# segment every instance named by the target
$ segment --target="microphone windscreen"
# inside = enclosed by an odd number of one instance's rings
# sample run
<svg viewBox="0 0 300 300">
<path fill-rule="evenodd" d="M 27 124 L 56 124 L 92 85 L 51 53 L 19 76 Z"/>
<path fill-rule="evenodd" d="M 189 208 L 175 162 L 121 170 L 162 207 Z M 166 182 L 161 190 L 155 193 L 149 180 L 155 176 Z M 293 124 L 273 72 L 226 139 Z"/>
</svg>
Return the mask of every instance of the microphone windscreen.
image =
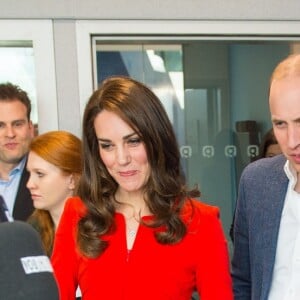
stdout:
<svg viewBox="0 0 300 300">
<path fill-rule="evenodd" d="M 11 300 L 58 300 L 59 296 L 58 289 L 51 264 L 43 249 L 40 237 L 36 230 L 30 225 L 24 222 L 18 221 L 10 222 L 0 223 L 0 299 Z"/>
</svg>

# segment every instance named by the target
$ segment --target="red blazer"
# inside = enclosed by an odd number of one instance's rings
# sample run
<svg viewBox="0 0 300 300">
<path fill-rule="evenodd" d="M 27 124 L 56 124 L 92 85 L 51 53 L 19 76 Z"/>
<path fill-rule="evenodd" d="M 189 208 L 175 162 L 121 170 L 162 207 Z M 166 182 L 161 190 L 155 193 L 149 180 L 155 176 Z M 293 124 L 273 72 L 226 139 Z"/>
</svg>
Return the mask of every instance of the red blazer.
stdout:
<svg viewBox="0 0 300 300">
<path fill-rule="evenodd" d="M 84 300 L 92 300 L 101 299 L 118 300 L 122 299 L 131 300 L 189 300 L 195 288 L 201 296 L 201 300 L 233 300 L 232 287 L 229 269 L 229 260 L 226 242 L 218 215 L 219 211 L 217 207 L 208 206 L 196 200 L 192 200 L 194 211 L 192 215 L 191 205 L 186 204 L 182 217 L 188 227 L 188 232 L 181 242 L 174 245 L 162 245 L 155 240 L 152 228 L 140 225 L 134 244 L 129 256 L 126 248 L 125 231 L 125 222 L 123 214 L 115 213 L 116 231 L 112 234 L 104 237 L 109 241 L 109 246 L 104 253 L 95 259 L 86 258 L 80 254 L 76 247 L 75 236 L 77 222 L 85 212 L 85 207 L 79 198 L 74 197 L 67 201 L 63 215 L 56 233 L 56 237 L 52 259 L 53 266 L 60 290 L 60 300 L 74 300 L 76 286 L 79 284 Z"/>
</svg>

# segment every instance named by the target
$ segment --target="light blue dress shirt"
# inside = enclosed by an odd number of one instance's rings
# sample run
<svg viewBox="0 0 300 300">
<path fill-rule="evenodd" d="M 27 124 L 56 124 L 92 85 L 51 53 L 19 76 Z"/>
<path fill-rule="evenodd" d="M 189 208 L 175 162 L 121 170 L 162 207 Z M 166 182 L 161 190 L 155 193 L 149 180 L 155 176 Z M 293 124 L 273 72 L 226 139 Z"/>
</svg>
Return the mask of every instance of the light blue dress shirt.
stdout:
<svg viewBox="0 0 300 300">
<path fill-rule="evenodd" d="M 26 157 L 24 157 L 16 167 L 10 171 L 9 175 L 9 179 L 7 180 L 0 179 L 0 194 L 4 199 L 6 203 L 9 212 L 12 217 L 12 215 L 16 197 L 18 189 L 19 184 L 23 170 L 25 166 L 26 161 Z"/>
</svg>

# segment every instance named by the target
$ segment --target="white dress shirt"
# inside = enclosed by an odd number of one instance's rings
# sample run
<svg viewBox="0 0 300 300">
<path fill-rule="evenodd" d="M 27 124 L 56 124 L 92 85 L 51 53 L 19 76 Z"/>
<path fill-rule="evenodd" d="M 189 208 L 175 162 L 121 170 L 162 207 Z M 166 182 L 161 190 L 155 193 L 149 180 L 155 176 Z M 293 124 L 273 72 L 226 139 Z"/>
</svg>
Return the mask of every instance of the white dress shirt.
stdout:
<svg viewBox="0 0 300 300">
<path fill-rule="evenodd" d="M 300 300 L 300 194 L 294 190 L 297 180 L 297 176 L 296 172 L 292 170 L 291 164 L 287 161 L 284 167 L 284 171 L 289 179 L 289 182 L 282 213 L 277 244 L 277 247 L 271 287 L 268 300 Z"/>
</svg>

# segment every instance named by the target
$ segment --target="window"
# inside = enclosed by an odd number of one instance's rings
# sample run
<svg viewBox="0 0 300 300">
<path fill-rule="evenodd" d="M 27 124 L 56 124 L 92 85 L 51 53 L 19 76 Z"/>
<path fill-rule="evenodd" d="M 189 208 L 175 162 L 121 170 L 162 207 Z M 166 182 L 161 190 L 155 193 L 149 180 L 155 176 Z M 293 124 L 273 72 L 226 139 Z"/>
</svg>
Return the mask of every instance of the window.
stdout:
<svg viewBox="0 0 300 300">
<path fill-rule="evenodd" d="M 56 92 L 53 43 L 52 22 L 47 20 L 22 21 L 18 20 L 0 20 L 0 82 L 10 82 L 18 85 L 27 92 L 32 102 L 32 120 L 38 128 L 39 132 L 44 132 L 50 130 L 54 130 L 58 128 L 58 124 Z"/>
<path fill-rule="evenodd" d="M 240 173 L 247 164 L 256 158 L 261 137 L 271 126 L 268 104 L 268 83 L 272 70 L 280 60 L 298 49 L 300 22 L 289 26 L 284 23 L 276 22 L 228 22 L 156 21 L 92 22 L 84 21 L 77 24 L 79 74 L 80 72 L 81 111 L 83 112 L 86 100 L 103 79 L 110 75 L 128 75 L 147 84 L 161 99 L 172 122 L 179 141 L 182 163 L 189 185 L 198 184 L 202 193 L 201 199 L 220 208 L 224 230 L 228 237 L 234 210 Z"/>
</svg>

